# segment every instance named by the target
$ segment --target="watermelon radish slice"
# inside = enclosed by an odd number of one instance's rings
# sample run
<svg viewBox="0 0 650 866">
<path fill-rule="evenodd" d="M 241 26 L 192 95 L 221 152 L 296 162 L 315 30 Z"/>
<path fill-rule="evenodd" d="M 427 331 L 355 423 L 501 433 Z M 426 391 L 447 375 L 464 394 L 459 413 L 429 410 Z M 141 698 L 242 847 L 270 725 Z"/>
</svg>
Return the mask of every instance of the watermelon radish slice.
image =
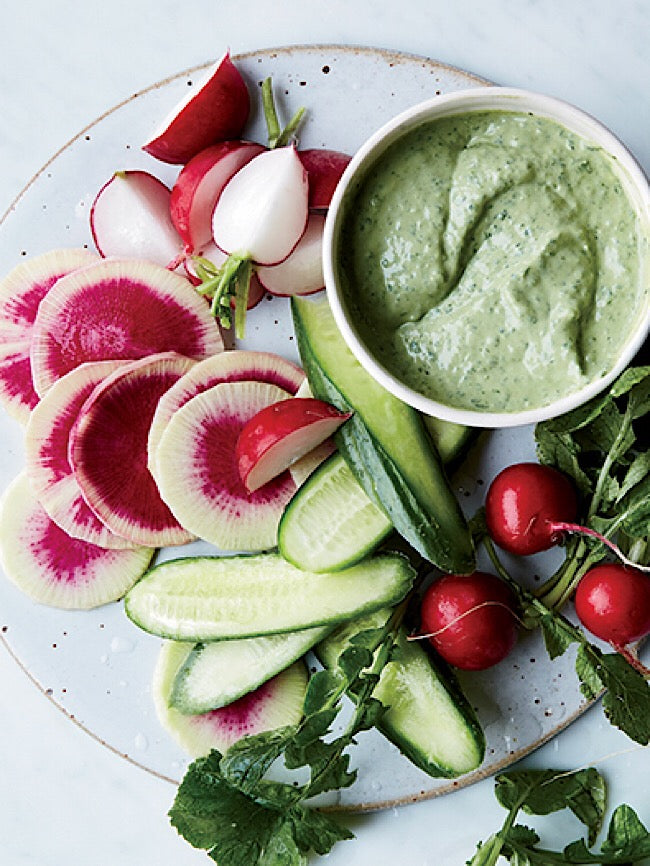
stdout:
<svg viewBox="0 0 650 866">
<path fill-rule="evenodd" d="M 0 401 L 11 416 L 21 423 L 26 423 L 30 412 L 39 400 L 33 384 L 30 359 L 31 342 L 34 324 L 40 302 L 59 278 L 73 271 L 97 261 L 96 255 L 84 249 L 54 250 L 21 263 L 10 272 L 0 283 Z"/>
<path fill-rule="evenodd" d="M 299 723 L 303 714 L 303 706 L 308 680 L 307 670 L 303 662 L 299 661 L 253 691 L 225 707 L 202 714 L 186 715 L 170 705 L 171 691 L 178 672 L 194 646 L 190 643 L 165 641 L 162 646 L 154 674 L 152 690 L 157 714 L 161 724 L 182 748 L 193 757 L 199 757 L 207 754 L 214 748 L 223 753 L 235 742 L 245 736 Z"/>
<path fill-rule="evenodd" d="M 195 396 L 173 415 L 163 433 L 154 455 L 154 472 L 160 494 L 180 524 L 199 537 L 225 551 L 259 551 L 274 547 L 277 542 L 277 527 L 284 508 L 296 490 L 288 472 L 278 476 L 262 489 L 251 493 L 246 490 L 240 478 L 235 455 L 237 439 L 246 422 L 265 407 L 290 395 L 276 386 L 261 382 L 242 381 L 223 383 Z"/>
<path fill-rule="evenodd" d="M 27 425 L 25 439 L 26 469 L 36 495 L 49 517 L 71 537 L 81 539 L 104 548 L 121 549 L 134 546 L 131 542 L 114 534 L 87 505 L 68 458 L 69 435 L 81 409 L 95 387 L 116 370 L 130 362 L 122 361 L 106 361 L 83 364 L 56 382 L 34 409 Z"/>
<path fill-rule="evenodd" d="M 239 350 L 224 352 L 202 361 L 197 364 L 163 395 L 159 402 L 150 428 L 148 446 L 150 471 L 155 472 L 155 454 L 164 430 L 174 414 L 192 398 L 223 382 L 246 381 L 257 381 L 275 385 L 293 395 L 305 380 L 304 372 L 296 365 L 273 353 Z"/>
<path fill-rule="evenodd" d="M 153 478 L 147 468 L 147 437 L 158 400 L 195 362 L 169 352 L 123 365 L 94 389 L 84 404 L 70 433 L 69 444 L 69 460 L 85 499 L 100 520 L 116 534 L 136 544 L 158 546 L 183 544 L 192 539 L 192 534 L 179 525 L 161 499 Z"/>
<path fill-rule="evenodd" d="M 258 268 L 256 272 L 259 280 L 265 289 L 272 294 L 280 296 L 305 295 L 314 293 L 323 289 L 325 285 L 322 260 L 322 246 L 325 218 L 323 214 L 310 214 L 305 232 L 292 252 L 283 262 L 274 266 Z"/>
<path fill-rule="evenodd" d="M 96 264 L 60 279 L 41 302 L 36 319 L 31 352 L 32 370 L 36 392 L 42 396 L 56 380 L 83 362 L 102 360 L 133 360 L 157 353 L 170 351 L 199 360 L 222 350 L 223 343 L 219 330 L 206 305 L 186 279 L 159 266 L 147 262 L 102 260 Z"/>
<path fill-rule="evenodd" d="M 37 602 L 64 609 L 90 609 L 122 598 L 146 570 L 153 556 L 154 550 L 140 547 L 127 550 L 107 550 L 77 539 L 72 539 L 50 519 L 37 500 L 26 473 L 22 472 L 8 487 L 0 503 L 0 562 L 7 577 L 22 591 Z"/>
</svg>

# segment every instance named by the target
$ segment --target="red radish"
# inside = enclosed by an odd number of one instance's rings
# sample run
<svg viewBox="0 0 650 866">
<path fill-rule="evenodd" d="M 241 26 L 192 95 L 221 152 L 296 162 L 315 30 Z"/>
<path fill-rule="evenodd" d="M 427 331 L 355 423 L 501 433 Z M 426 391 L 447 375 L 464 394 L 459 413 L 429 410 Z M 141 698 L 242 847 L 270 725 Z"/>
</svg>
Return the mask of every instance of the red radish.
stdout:
<svg viewBox="0 0 650 866">
<path fill-rule="evenodd" d="M 260 144 L 242 141 L 224 141 L 207 148 L 196 155 L 183 167 L 172 189 L 169 204 L 171 220 L 189 252 L 193 252 L 203 248 L 212 238 L 212 216 L 215 205 L 224 187 L 234 174 L 255 156 L 263 152 L 265 148 Z"/>
<path fill-rule="evenodd" d="M 154 550 L 140 547 L 126 550 L 107 550 L 77 539 L 72 539 L 50 519 L 37 500 L 26 474 L 22 472 L 6 490 L 0 505 L 0 560 L 4 573 L 21 590 L 37 602 L 65 609 L 89 609 L 120 599 L 148 569 Z"/>
<path fill-rule="evenodd" d="M 290 465 L 327 439 L 350 417 L 350 413 L 343 413 L 324 401 L 313 398 L 294 398 L 280 401 L 263 409 L 248 421 L 239 435 L 236 448 L 236 457 L 239 474 L 248 492 L 257 490 L 286 470 Z"/>
<path fill-rule="evenodd" d="M 137 544 L 158 546 L 182 544 L 192 539 L 192 533 L 180 526 L 162 500 L 153 478 L 147 468 L 147 441 L 150 425 L 159 399 L 195 362 L 172 353 L 162 353 L 121 366 L 94 389 L 82 407 L 69 437 L 69 460 L 85 499 L 100 520 L 116 534 Z"/>
<path fill-rule="evenodd" d="M 333 438 L 328 438 L 298 460 L 291 464 L 289 471 L 296 487 L 300 487 L 319 465 L 336 451 L 336 446 Z M 295 396 L 299 398 L 313 397 L 308 380 L 305 378 L 301 384 Z"/>
<path fill-rule="evenodd" d="M 161 161 L 178 164 L 186 163 L 204 148 L 219 141 L 239 138 L 248 118 L 250 99 L 244 80 L 226 52 L 209 70 L 167 117 L 159 128 L 143 146 L 144 150 Z"/>
<path fill-rule="evenodd" d="M 322 243 L 325 218 L 319 214 L 311 214 L 308 219 L 307 227 L 295 248 L 283 262 L 274 266 L 263 266 L 256 269 L 257 276 L 263 287 L 272 294 L 281 296 L 304 295 L 316 292 L 325 287 L 322 259 Z"/>
<path fill-rule="evenodd" d="M 308 174 L 309 182 L 309 207 L 318 210 L 324 210 L 328 208 L 335 189 L 344 171 L 351 159 L 349 155 L 336 151 L 318 148 L 314 149 L 301 150 L 298 154 Z"/>
<path fill-rule="evenodd" d="M 194 256 L 188 256 L 185 260 L 184 264 L 189 279 L 195 286 L 199 286 L 205 278 L 210 278 L 216 275 L 217 271 L 227 261 L 228 256 L 211 241 L 201 250 L 196 252 L 199 258 L 208 261 L 214 268 L 207 272 L 203 278 L 198 273 L 202 266 L 204 271 L 208 270 L 205 262 L 197 261 Z M 252 273 L 250 281 L 247 302 L 247 310 L 252 309 L 260 303 L 266 293 L 255 273 Z M 231 302 L 231 307 L 234 307 L 234 298 Z"/>
<path fill-rule="evenodd" d="M 99 360 L 132 360 L 167 350 L 199 360 L 222 350 L 223 343 L 219 330 L 206 305 L 186 279 L 159 266 L 144 262 L 101 260 L 96 264 L 60 279 L 41 302 L 36 319 L 31 351 L 32 372 L 36 391 L 42 396 L 55 381 L 81 363 Z"/>
<path fill-rule="evenodd" d="M 140 259 L 173 269 L 178 265 L 183 245 L 170 216 L 170 190 L 158 179 L 145 171 L 118 171 L 99 191 L 93 203 L 90 214 L 91 231 L 98 251 L 104 257 Z"/>
<path fill-rule="evenodd" d="M 283 261 L 296 246 L 306 227 L 308 212 L 308 185 L 307 176 L 294 146 L 289 146 L 263 152 L 245 165 L 224 188 L 214 210 L 212 228 L 215 242 L 223 251 L 260 264 L 272 265 Z"/>
<path fill-rule="evenodd" d="M 104 548 L 121 549 L 134 546 L 130 542 L 114 534 L 87 505 L 68 458 L 69 436 L 81 409 L 95 387 L 114 371 L 128 362 L 122 361 L 107 361 L 81 365 L 56 382 L 34 409 L 27 425 L 25 438 L 26 470 L 35 493 L 49 517 L 69 535 Z"/>
<path fill-rule="evenodd" d="M 185 715 L 169 704 L 175 678 L 192 649 L 193 644 L 166 640 L 162 646 L 154 674 L 153 693 L 157 714 L 162 725 L 186 752 L 195 757 L 207 755 L 213 747 L 223 753 L 231 745 L 243 736 L 255 734 L 287 725 L 298 724 L 301 718 L 308 675 L 303 661 L 297 662 L 252 692 L 222 708 L 198 715 Z"/>
<path fill-rule="evenodd" d="M 148 443 L 150 471 L 155 472 L 155 453 L 165 428 L 174 414 L 192 398 L 223 382 L 256 381 L 274 385 L 293 395 L 305 380 L 303 371 L 294 364 L 277 355 L 270 353 L 240 350 L 224 352 L 206 359 L 193 367 L 160 398 L 150 429 Z"/>
<path fill-rule="evenodd" d="M 593 634 L 620 649 L 650 633 L 650 578 L 635 568 L 629 568 L 617 563 L 605 563 L 592 568 L 580 579 L 575 596 L 576 612 L 582 624 Z"/>
<path fill-rule="evenodd" d="M 501 662 L 510 652 L 516 643 L 518 631 L 518 621 L 515 614 L 516 602 L 513 592 L 507 584 L 493 574 L 478 571 L 468 575 L 445 575 L 431 585 L 423 597 L 421 608 L 421 630 L 444 660 L 455 667 L 465 670 L 483 670 Z"/>
<path fill-rule="evenodd" d="M 239 475 L 235 453 L 239 434 L 247 422 L 263 408 L 288 396 L 287 392 L 273 385 L 250 381 L 221 383 L 195 396 L 173 415 L 163 433 L 154 455 L 154 471 L 160 494 L 178 521 L 194 534 L 224 550 L 258 551 L 274 547 L 277 542 L 277 527 L 284 508 L 295 491 L 295 487 L 288 473 L 283 473 L 259 491 L 248 493 Z"/>
</svg>

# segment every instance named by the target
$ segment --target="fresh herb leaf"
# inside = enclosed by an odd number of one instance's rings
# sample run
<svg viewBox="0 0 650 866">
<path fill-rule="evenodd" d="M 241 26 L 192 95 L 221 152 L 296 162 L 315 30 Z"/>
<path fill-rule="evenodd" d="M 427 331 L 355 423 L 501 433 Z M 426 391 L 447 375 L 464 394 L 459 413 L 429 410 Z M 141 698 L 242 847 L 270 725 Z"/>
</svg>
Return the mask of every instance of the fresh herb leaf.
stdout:
<svg viewBox="0 0 650 866">
<path fill-rule="evenodd" d="M 640 859 L 650 856 L 650 835 L 632 808 L 625 804 L 618 807 L 613 813 L 608 830 L 607 839 L 603 842 L 602 851 L 610 854 L 617 854 L 630 859 Z"/>
</svg>

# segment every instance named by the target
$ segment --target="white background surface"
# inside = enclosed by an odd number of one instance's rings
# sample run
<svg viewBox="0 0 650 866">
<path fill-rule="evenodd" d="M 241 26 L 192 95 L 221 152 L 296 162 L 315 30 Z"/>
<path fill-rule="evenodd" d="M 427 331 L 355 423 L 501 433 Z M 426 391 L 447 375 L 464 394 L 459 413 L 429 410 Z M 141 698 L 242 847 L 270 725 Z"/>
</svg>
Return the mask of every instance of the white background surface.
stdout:
<svg viewBox="0 0 650 866">
<path fill-rule="evenodd" d="M 633 151 L 647 172 L 650 168 L 650 103 L 646 89 L 649 76 L 650 8 L 647 0 L 453 0 L 414 0 L 358 2 L 272 2 L 221 0 L 187 0 L 183 2 L 104 0 L 22 0 L 3 9 L 0 37 L 0 212 L 4 210 L 35 171 L 80 128 L 131 93 L 180 70 L 217 57 L 227 47 L 236 52 L 277 45 L 323 43 L 372 45 L 423 54 L 463 68 L 501 84 L 528 87 L 570 100 L 608 124 Z M 35 689 L 4 649 L 0 653 L 0 863 L 4 866 L 113 866 L 190 866 L 210 861 L 178 839 L 165 818 L 175 789 L 112 755 L 74 725 Z M 358 839 L 335 847 L 327 863 L 351 865 L 409 862 L 409 866 L 456 866 L 471 856 L 476 842 L 498 827 L 503 818 L 488 781 L 439 800 L 353 819 L 351 825 Z M 529 765 L 573 768 L 609 758 L 599 765 L 609 781 L 612 806 L 624 800 L 650 825 L 650 755 L 610 728 L 598 707 L 525 762 Z M 578 835 L 578 826 L 567 818 L 551 824 L 563 828 L 544 840 L 557 845 Z M 0 262 L 3 273 L 15 263 Z"/>
</svg>

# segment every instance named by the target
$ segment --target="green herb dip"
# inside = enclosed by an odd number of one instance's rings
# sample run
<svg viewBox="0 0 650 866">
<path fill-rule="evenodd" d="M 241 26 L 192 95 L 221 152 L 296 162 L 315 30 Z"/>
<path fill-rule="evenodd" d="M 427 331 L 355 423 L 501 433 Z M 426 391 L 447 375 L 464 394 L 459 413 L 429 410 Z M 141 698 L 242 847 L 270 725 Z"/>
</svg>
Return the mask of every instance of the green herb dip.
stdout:
<svg viewBox="0 0 650 866">
<path fill-rule="evenodd" d="M 630 333 L 647 289 L 641 277 L 643 230 L 605 151 L 554 122 L 525 113 L 486 111 L 443 118 L 420 125 L 395 142 L 368 171 L 348 201 L 341 226 L 339 262 L 341 284 L 363 341 L 382 365 L 416 391 L 453 407 L 478 411 L 510 412 L 543 407 L 609 372 Z"/>
</svg>

